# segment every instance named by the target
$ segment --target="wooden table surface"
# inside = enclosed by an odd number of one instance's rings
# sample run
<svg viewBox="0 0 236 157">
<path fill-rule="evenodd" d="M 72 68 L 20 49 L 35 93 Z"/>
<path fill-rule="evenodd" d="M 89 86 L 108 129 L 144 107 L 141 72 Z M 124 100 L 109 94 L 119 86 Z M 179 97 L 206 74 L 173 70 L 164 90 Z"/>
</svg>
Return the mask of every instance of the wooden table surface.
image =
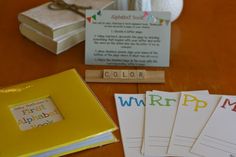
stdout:
<svg viewBox="0 0 236 157">
<path fill-rule="evenodd" d="M 229 0 L 225 1 L 219 0 L 186 0 L 184 3 L 184 9 L 179 19 L 172 24 L 171 43 L 171 59 L 169 68 L 146 68 L 144 69 L 151 70 L 161 69 L 166 71 L 166 84 L 110 84 L 88 83 L 89 87 L 93 90 L 100 101 L 118 126 L 118 121 L 113 94 L 116 93 L 142 93 L 148 90 L 181 91 L 207 89 L 211 93 L 236 95 L 236 0 Z M 1 0 L 0 3 L 0 63 L 0 87 L 3 87 L 43 77 L 75 67 L 82 77 L 84 77 L 85 69 L 99 69 L 110 68 L 121 69 L 126 68 L 138 69 L 135 67 L 121 67 L 99 66 L 88 66 L 84 64 L 84 52 L 85 46 L 84 42 L 57 56 L 44 49 L 25 38 L 21 35 L 18 29 L 19 23 L 17 19 L 17 14 L 21 12 L 45 2 L 47 0 L 41 0 L 35 1 L 29 0 L 21 1 L 15 0 L 7 1 Z M 104 157 L 108 156 L 117 157 L 123 157 L 124 155 L 121 141 L 114 144 L 109 145 L 68 155 L 68 157 Z M 120 132 L 116 130 L 115 135 L 121 140 Z M 145 67 L 137 67 L 142 69 Z"/>
</svg>

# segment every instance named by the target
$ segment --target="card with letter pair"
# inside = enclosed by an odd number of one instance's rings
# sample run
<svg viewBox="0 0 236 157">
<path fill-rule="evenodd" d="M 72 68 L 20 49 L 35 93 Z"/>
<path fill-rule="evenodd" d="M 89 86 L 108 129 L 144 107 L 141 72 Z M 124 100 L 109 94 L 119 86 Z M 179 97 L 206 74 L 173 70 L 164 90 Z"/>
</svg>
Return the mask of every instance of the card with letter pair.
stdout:
<svg viewBox="0 0 236 157">
<path fill-rule="evenodd" d="M 176 156 L 196 157 L 198 156 L 190 152 L 191 149 L 198 136 L 200 135 L 201 131 L 207 122 L 207 121 L 217 105 L 221 97 L 222 96 L 216 95 L 205 94 L 187 93 L 183 92 L 181 95 L 178 108 L 173 131 L 171 137 L 170 144 L 168 149 L 168 153 L 178 155 Z"/>
<path fill-rule="evenodd" d="M 236 115 L 236 97 L 234 96 L 223 96 L 218 105 L 215 111 L 212 115 L 204 129 L 193 147 L 191 151 L 199 155 L 207 157 L 236 157 L 236 135 L 235 137 L 236 127 L 235 123 Z"/>
<path fill-rule="evenodd" d="M 124 149 L 125 155 L 127 157 L 143 157 L 143 156 L 140 151 L 141 149 L 143 138 L 144 111 L 145 103 L 145 95 L 143 94 L 115 94 L 115 98 L 117 111 L 119 119 L 120 129 L 121 129 L 122 141 Z"/>
</svg>

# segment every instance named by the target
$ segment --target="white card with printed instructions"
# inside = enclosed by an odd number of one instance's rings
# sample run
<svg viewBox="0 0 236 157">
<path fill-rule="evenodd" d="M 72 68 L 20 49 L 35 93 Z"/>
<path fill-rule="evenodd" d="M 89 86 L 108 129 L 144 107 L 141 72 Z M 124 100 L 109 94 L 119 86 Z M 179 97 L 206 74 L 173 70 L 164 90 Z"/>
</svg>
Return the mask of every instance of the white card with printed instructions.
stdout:
<svg viewBox="0 0 236 157">
<path fill-rule="evenodd" d="M 170 35 L 171 27 L 170 16 L 171 18 L 170 12 L 156 12 L 138 11 L 98 10 L 86 10 L 86 26 L 85 59 L 85 63 L 91 65 L 115 65 L 122 66 L 149 66 L 168 67 L 170 59 Z"/>
</svg>

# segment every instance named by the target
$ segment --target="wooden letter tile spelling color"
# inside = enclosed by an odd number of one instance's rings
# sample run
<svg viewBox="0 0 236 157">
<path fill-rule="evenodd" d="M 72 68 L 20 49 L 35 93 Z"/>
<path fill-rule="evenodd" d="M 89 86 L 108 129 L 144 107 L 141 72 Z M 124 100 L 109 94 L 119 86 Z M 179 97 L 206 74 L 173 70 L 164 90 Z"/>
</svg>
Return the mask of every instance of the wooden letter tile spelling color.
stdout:
<svg viewBox="0 0 236 157">
<path fill-rule="evenodd" d="M 155 71 L 137 70 L 125 70 L 105 69 L 103 70 L 86 70 L 85 74 L 85 78 L 86 82 L 91 82 L 112 83 L 110 82 L 115 83 L 164 83 L 165 81 L 164 71 Z"/>
</svg>

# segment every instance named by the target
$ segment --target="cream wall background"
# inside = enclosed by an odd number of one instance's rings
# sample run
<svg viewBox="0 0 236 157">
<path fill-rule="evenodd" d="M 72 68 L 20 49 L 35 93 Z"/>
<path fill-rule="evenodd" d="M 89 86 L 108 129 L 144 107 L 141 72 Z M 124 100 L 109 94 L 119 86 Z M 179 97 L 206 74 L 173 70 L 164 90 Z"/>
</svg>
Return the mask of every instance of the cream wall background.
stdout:
<svg viewBox="0 0 236 157">
<path fill-rule="evenodd" d="M 153 11 L 170 11 L 171 13 L 171 21 L 172 21 L 176 20 L 179 16 L 183 8 L 183 0 L 151 0 L 151 7 Z M 116 0 L 116 7 L 120 10 L 134 10 L 135 2 L 137 0 Z"/>
</svg>

